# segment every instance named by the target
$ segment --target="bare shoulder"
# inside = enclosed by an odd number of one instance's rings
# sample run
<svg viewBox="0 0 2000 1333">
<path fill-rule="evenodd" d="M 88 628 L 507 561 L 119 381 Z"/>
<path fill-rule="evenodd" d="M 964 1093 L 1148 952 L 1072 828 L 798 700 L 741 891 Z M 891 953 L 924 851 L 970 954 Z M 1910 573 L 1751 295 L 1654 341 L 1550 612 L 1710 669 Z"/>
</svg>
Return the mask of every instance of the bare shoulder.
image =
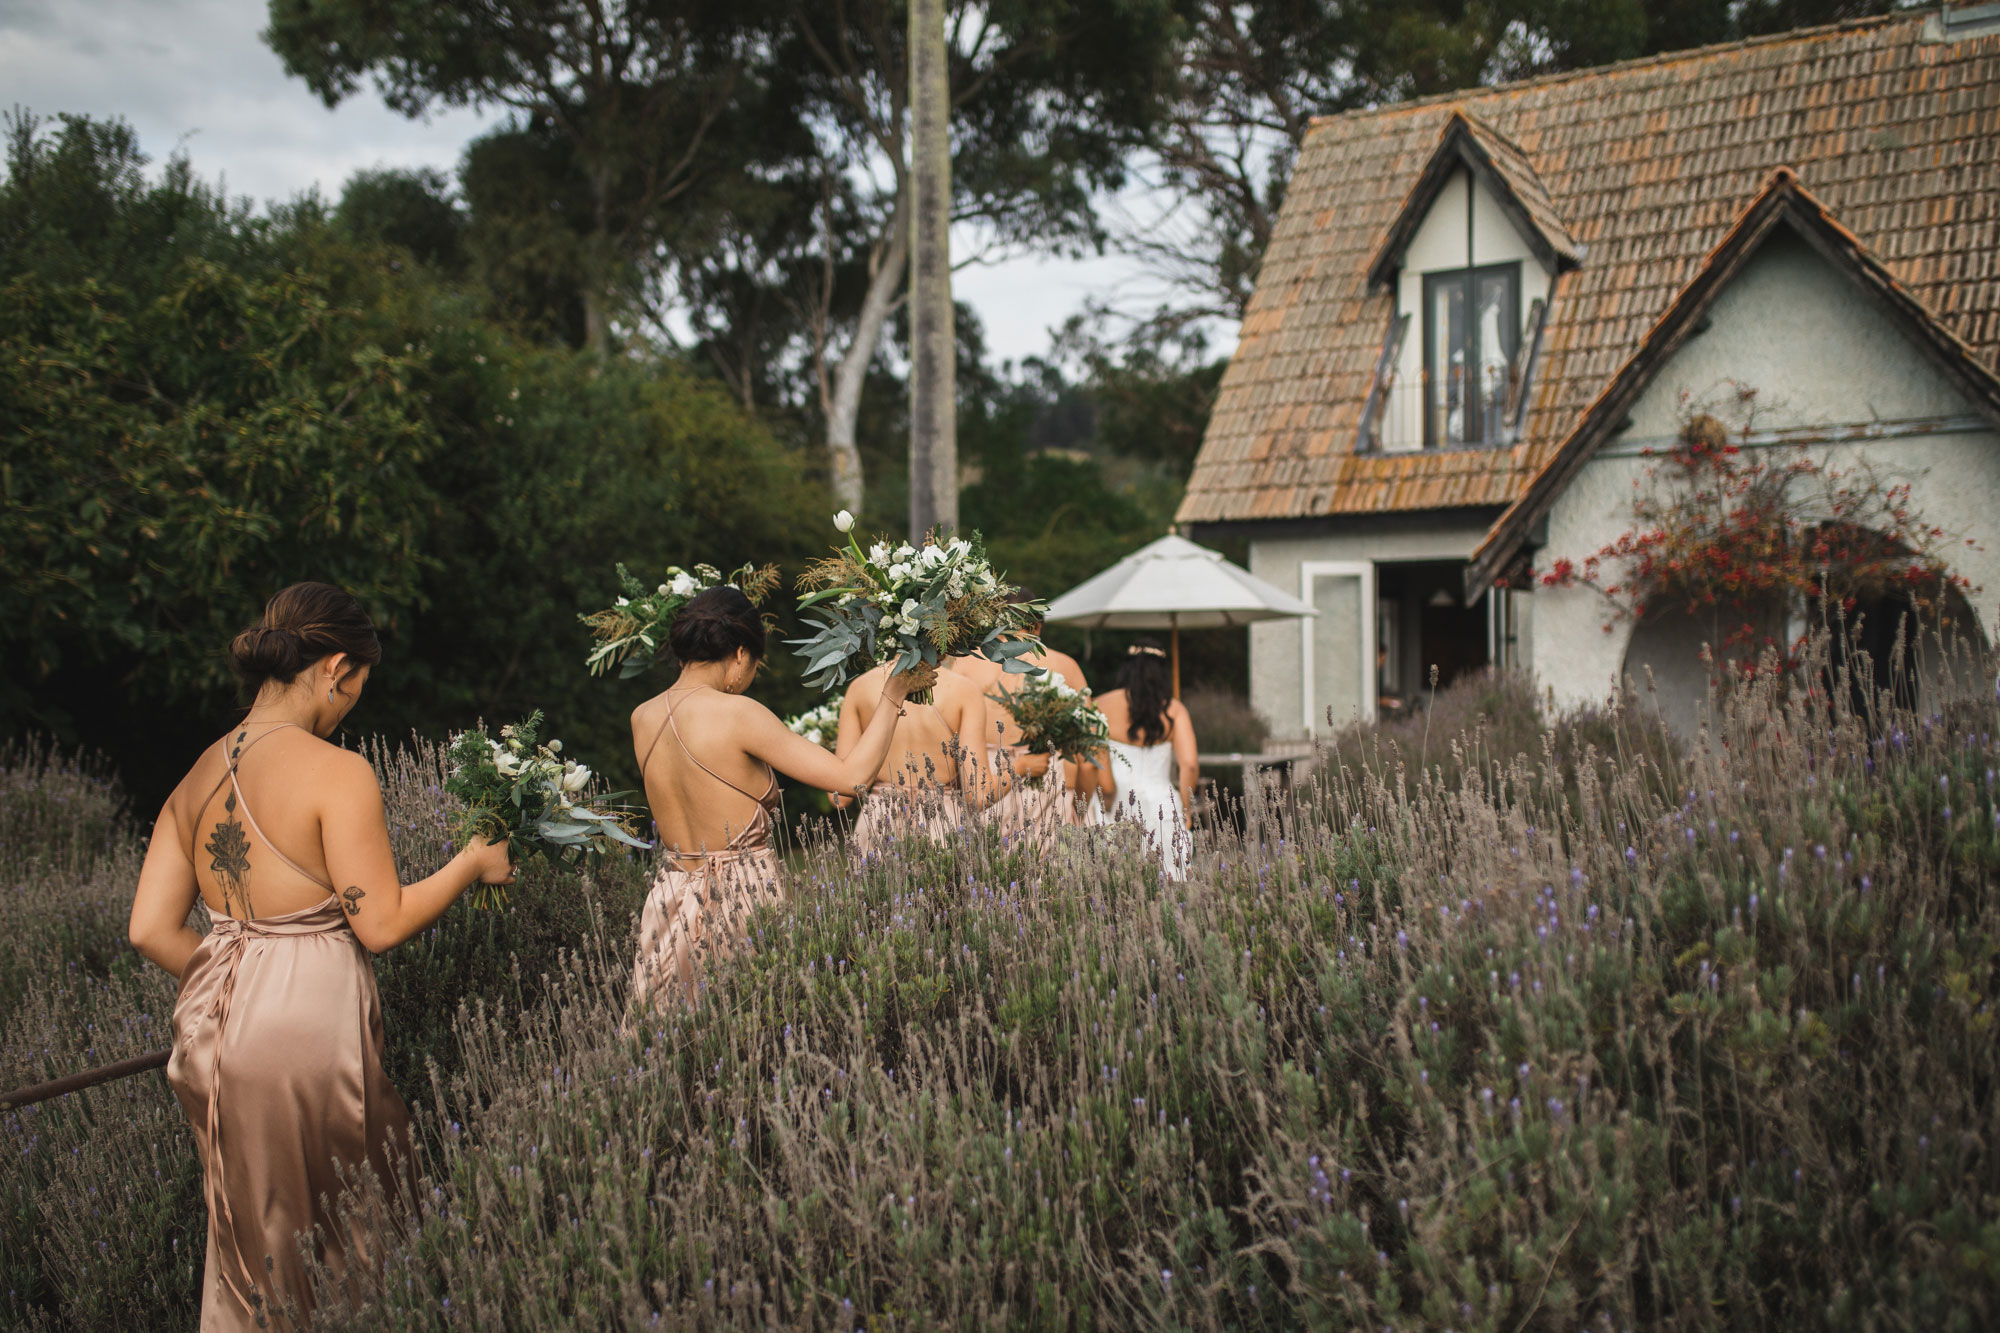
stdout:
<svg viewBox="0 0 2000 1333">
<path fill-rule="evenodd" d="M 372 764 L 362 755 L 314 738 L 315 750 L 309 752 L 309 759 L 321 780 L 329 784 L 328 789 L 348 794 L 378 794 L 380 789 L 378 777 Z"/>
<path fill-rule="evenodd" d="M 1192 721 L 1191 716 L 1184 704 L 1178 698 L 1170 701 L 1166 711 L 1168 718 L 1175 724 L 1192 728 Z"/>
<path fill-rule="evenodd" d="M 980 655 L 975 654 L 948 659 L 948 670 L 940 675 L 952 675 L 962 678 L 982 687 L 992 683 L 1002 672 L 1001 666 Z"/>
<path fill-rule="evenodd" d="M 1073 688 L 1081 689 L 1087 688 L 1087 678 L 1080 664 L 1070 655 L 1059 651 L 1049 650 L 1043 654 L 1042 664 L 1061 678 Z"/>
</svg>

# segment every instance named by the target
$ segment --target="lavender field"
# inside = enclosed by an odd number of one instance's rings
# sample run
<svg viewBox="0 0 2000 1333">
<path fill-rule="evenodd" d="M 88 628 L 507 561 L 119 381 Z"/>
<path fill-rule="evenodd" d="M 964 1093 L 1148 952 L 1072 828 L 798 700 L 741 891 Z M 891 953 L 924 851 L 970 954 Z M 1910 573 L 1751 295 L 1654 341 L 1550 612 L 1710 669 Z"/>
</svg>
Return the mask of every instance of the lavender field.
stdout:
<svg viewBox="0 0 2000 1333">
<path fill-rule="evenodd" d="M 2000 804 L 1991 697 L 1860 717 L 1763 682 L 1729 694 L 1702 739 L 1673 743 L 1647 722 L 1643 699 L 1591 717 L 1540 718 L 1525 684 L 1499 679 L 1439 698 L 1427 734 L 1345 737 L 1319 784 L 1253 822 L 1257 840 L 1212 832 L 1186 885 L 1162 884 L 1135 846 L 1077 836 L 1040 858 L 971 835 L 857 868 L 819 841 L 797 848 L 794 904 L 757 922 L 755 951 L 719 971 L 698 1006 L 628 1025 L 623 992 L 643 861 L 529 875 L 509 915 L 454 914 L 379 965 L 396 1073 L 422 1127 L 423 1213 L 364 1289 L 327 1294 L 322 1328 L 1346 1328 L 1431 1329 L 1984 1328 L 2000 1317 L 2000 1050 L 1992 1032 L 2000 935 Z M 190 1136 L 162 1079 L 151 1075 L 0 1118 L 0 1314 L 25 1329 L 193 1326 L 205 1219 Z M 0 773 L 0 1081 L 12 1086 L 160 1045 L 173 993 L 123 942 L 140 832 L 112 782 L 66 756 L 14 751 Z M 406 875 L 442 857 L 435 751 L 379 754 Z"/>
</svg>

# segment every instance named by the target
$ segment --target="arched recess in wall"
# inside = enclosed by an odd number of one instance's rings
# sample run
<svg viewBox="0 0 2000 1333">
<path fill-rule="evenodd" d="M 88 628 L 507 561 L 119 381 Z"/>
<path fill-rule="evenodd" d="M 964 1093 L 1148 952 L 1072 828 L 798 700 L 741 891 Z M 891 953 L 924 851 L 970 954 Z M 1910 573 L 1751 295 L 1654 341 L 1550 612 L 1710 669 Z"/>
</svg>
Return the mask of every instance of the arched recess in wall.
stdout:
<svg viewBox="0 0 2000 1333">
<path fill-rule="evenodd" d="M 1852 707 L 1865 712 L 1884 703 L 1885 691 L 1905 707 L 1930 707 L 1991 688 L 1984 671 L 1985 640 L 1980 620 L 1960 590 L 1948 587 L 1928 596 L 1914 596 L 1890 578 L 1879 577 L 1848 589 L 1842 602 L 1816 595 L 1802 599 L 1773 596 L 1750 606 L 1671 607 L 1647 616 L 1630 630 L 1622 673 L 1675 732 L 1690 736 L 1699 725 L 1703 707 L 1724 674 L 1743 670 L 1767 650 L 1792 651 L 1808 634 L 1820 637 L 1805 653 L 1823 688 L 1845 690 Z M 1907 554 L 1884 537 L 1875 541 Z"/>
</svg>

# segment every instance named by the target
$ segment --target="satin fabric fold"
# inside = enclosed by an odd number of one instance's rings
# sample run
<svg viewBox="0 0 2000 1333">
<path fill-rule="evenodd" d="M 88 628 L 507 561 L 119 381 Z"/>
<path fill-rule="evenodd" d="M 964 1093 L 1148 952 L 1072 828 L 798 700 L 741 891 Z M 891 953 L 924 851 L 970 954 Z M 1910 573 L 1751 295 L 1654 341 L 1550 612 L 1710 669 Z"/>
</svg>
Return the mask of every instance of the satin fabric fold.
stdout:
<svg viewBox="0 0 2000 1333">
<path fill-rule="evenodd" d="M 972 819 L 961 792 L 952 788 L 921 787 L 917 788 L 885 784 L 874 787 L 865 799 L 850 834 L 850 850 L 865 858 L 883 855 L 897 840 L 909 837 L 921 837 L 943 842 L 957 835 Z"/>
<path fill-rule="evenodd" d="M 255 1329 L 260 1310 L 271 1327 L 283 1327 L 281 1312 L 311 1306 L 298 1237 L 311 1232 L 318 1255 L 336 1279 L 347 1270 L 350 1243 L 367 1241 L 350 1228 L 333 1225 L 332 1205 L 363 1165 L 372 1168 L 387 1189 L 413 1187 L 408 1110 L 384 1073 L 384 1035 L 380 1001 L 370 960 L 333 897 L 294 913 L 246 921 L 220 916 L 185 968 L 173 1015 L 173 1050 L 166 1074 L 196 1134 L 210 1214 L 201 1330 Z"/>
<path fill-rule="evenodd" d="M 1065 767 L 1059 758 L 1052 757 L 1049 771 L 1041 777 L 1018 777 L 1008 768 L 1028 753 L 1024 746 L 988 745 L 988 767 L 995 773 L 1009 773 L 1010 789 L 983 812 L 982 818 L 988 826 L 998 828 L 1011 846 L 1026 840 L 1031 846 L 1045 851 L 1054 847 L 1059 827 L 1076 822 L 1067 787 Z"/>
<path fill-rule="evenodd" d="M 761 845 L 703 856 L 692 870 L 670 859 L 655 875 L 643 905 L 631 996 L 632 1006 L 692 997 L 701 973 L 709 964 L 745 946 L 748 918 L 760 906 L 782 904 L 787 894 L 779 858 L 771 846 Z"/>
</svg>

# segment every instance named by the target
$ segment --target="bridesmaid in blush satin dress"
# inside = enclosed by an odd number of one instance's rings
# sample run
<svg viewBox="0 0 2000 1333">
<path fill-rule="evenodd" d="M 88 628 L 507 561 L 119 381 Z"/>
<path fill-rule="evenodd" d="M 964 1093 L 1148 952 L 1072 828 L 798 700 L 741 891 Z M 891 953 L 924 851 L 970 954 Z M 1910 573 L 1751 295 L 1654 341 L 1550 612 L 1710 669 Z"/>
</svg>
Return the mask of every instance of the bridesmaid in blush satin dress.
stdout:
<svg viewBox="0 0 2000 1333">
<path fill-rule="evenodd" d="M 951 838 L 1010 789 L 1014 777 L 1046 772 L 1047 756 L 1023 756 L 1020 763 L 998 772 L 989 765 L 984 740 L 989 734 L 989 706 L 977 686 L 960 674 L 938 672 L 931 703 L 908 703 L 895 721 L 888 756 L 855 821 L 850 838 L 850 850 L 863 858 L 881 855 L 899 837 L 918 835 L 936 842 Z M 852 753 L 860 737 L 880 721 L 874 699 L 889 668 L 880 664 L 853 680 L 842 700 L 836 752 Z"/>
<path fill-rule="evenodd" d="M 300 1247 L 308 1245 L 337 1280 L 371 1238 L 335 1221 L 328 1204 L 367 1166 L 393 1191 L 410 1183 L 407 1109 L 383 1072 L 384 1030 L 369 951 L 381 951 L 426 927 L 474 882 L 507 883 L 513 874 L 504 844 L 474 843 L 427 880 L 403 887 L 396 876 L 376 778 L 367 762 L 324 741 L 358 699 L 381 648 L 359 604 L 338 588 L 309 582 L 275 595 L 259 625 L 237 637 L 230 652 L 257 699 L 242 723 L 205 752 L 168 800 L 155 829 L 135 895 L 129 938 L 147 957 L 180 979 L 167 1077 L 191 1122 L 204 1170 L 209 1220 L 201 1329 L 278 1328 L 305 1321 L 312 1304 Z M 205 938 L 186 924 L 198 895 L 213 923 Z"/>
<path fill-rule="evenodd" d="M 980 688 L 988 699 L 989 726 L 985 737 L 988 765 L 996 772 L 1019 778 L 987 810 L 984 817 L 1011 841 L 1023 840 L 1043 851 L 1053 846 L 1060 826 L 1078 822 L 1071 794 L 1077 784 L 1077 765 L 1067 762 L 1049 764 L 1045 773 L 1031 776 L 1024 766 L 1028 755 L 1020 729 L 1007 705 L 994 697 L 1011 695 L 1020 676 L 1007 674 L 1001 665 L 978 655 L 950 658 L 948 668 Z M 1022 658 L 1028 664 L 1052 672 L 1071 688 L 1087 692 L 1089 687 L 1081 665 L 1070 655 L 1045 647 Z M 1025 591 L 1017 590 L 1014 601 L 1031 600 Z M 1043 627 L 1037 623 L 1033 631 L 1039 637 Z"/>
<path fill-rule="evenodd" d="M 747 918 L 760 906 L 783 903 L 787 894 L 773 837 L 780 806 L 778 771 L 835 794 L 866 788 L 882 764 L 907 694 L 928 684 L 929 669 L 883 679 L 878 685 L 879 721 L 838 758 L 790 731 L 772 711 L 745 695 L 767 650 L 763 619 L 740 591 L 725 586 L 700 593 L 683 607 L 670 630 L 669 646 L 682 671 L 672 687 L 638 707 L 631 716 L 635 749 L 664 856 L 643 905 L 631 996 L 635 1007 L 692 997 L 711 963 L 728 955 L 745 939 Z"/>
</svg>

